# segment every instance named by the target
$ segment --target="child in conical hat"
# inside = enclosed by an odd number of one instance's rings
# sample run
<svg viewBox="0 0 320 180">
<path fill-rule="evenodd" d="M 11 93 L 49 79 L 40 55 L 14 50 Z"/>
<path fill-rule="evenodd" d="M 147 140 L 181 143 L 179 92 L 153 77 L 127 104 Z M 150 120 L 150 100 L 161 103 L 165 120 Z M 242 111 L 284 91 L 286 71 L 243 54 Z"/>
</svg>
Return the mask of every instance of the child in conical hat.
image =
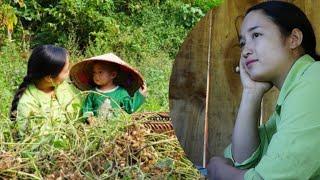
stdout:
<svg viewBox="0 0 320 180">
<path fill-rule="evenodd" d="M 84 117 L 90 122 L 93 118 L 90 117 L 98 117 L 107 118 L 113 115 L 114 109 L 122 109 L 130 114 L 134 112 L 144 103 L 147 90 L 140 73 L 126 63 L 113 53 L 110 53 L 90 58 L 76 64 L 72 68 L 70 72 L 70 78 L 80 90 L 92 90 L 88 95 L 82 107 Z"/>
</svg>

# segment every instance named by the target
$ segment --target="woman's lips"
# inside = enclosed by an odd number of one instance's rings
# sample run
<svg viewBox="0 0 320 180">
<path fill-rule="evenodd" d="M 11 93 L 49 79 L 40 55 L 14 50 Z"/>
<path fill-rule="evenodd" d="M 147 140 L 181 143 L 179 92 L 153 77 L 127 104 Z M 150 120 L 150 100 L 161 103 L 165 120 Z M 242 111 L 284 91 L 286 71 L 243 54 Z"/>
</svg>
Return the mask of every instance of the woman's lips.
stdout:
<svg viewBox="0 0 320 180">
<path fill-rule="evenodd" d="M 258 61 L 257 59 L 253 60 L 250 60 L 246 61 L 246 65 L 247 67 L 251 64 Z"/>
</svg>

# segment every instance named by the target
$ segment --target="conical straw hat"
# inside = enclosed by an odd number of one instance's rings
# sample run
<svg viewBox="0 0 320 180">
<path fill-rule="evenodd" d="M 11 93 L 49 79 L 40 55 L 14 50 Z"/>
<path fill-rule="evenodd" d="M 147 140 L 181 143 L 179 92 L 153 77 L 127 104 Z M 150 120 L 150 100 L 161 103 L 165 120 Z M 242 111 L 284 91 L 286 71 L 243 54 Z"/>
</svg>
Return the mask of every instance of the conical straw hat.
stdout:
<svg viewBox="0 0 320 180">
<path fill-rule="evenodd" d="M 113 53 L 110 53 L 98 56 L 97 56 L 84 60 L 73 65 L 70 71 L 70 78 L 73 83 L 81 90 L 89 90 L 94 89 L 95 85 L 92 78 L 92 69 L 94 62 L 101 61 L 99 62 L 113 63 L 119 66 L 119 70 L 116 79 L 116 84 L 121 86 L 125 88 L 131 96 L 143 85 L 143 77 L 139 72 Z"/>
</svg>

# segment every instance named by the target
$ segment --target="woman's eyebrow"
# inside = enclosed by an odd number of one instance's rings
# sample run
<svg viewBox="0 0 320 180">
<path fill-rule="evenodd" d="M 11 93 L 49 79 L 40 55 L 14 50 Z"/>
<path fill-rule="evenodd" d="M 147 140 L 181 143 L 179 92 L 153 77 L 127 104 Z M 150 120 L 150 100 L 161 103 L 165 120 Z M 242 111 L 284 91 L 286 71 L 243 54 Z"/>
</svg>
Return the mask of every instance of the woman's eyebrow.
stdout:
<svg viewBox="0 0 320 180">
<path fill-rule="evenodd" d="M 254 26 L 250 28 L 249 28 L 247 32 L 250 32 L 258 28 L 261 28 L 261 26 Z M 243 37 L 241 34 L 239 37 L 238 35 L 238 39 L 239 41 L 243 39 Z"/>
<path fill-rule="evenodd" d="M 255 26 L 250 28 L 249 28 L 247 32 L 250 32 L 256 29 L 262 27 L 260 26 Z"/>
</svg>

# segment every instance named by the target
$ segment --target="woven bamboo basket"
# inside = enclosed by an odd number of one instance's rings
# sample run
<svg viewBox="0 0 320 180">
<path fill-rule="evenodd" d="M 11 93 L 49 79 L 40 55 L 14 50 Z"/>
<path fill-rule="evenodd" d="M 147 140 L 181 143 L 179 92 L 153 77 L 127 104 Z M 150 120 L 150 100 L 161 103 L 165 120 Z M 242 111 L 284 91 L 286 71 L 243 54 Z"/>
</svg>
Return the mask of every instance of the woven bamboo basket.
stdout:
<svg viewBox="0 0 320 180">
<path fill-rule="evenodd" d="M 143 124 L 145 127 L 151 130 L 151 132 L 158 133 L 162 133 L 170 135 L 174 135 L 173 125 L 172 124 L 171 119 L 168 112 L 145 112 L 141 113 L 136 113 L 132 115 L 133 120 L 140 120 L 144 121 Z"/>
</svg>

